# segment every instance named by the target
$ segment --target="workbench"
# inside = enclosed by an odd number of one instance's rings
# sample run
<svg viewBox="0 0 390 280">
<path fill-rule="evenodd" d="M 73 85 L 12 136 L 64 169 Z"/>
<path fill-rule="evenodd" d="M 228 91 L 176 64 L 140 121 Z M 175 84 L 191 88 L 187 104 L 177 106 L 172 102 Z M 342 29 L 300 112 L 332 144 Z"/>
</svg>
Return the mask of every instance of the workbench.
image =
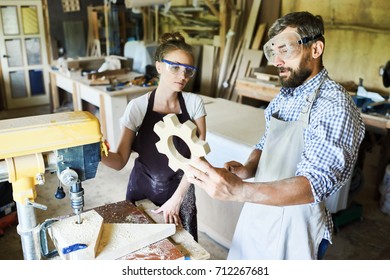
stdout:
<svg viewBox="0 0 390 280">
<path fill-rule="evenodd" d="M 127 105 L 130 100 L 140 96 L 156 88 L 156 86 L 144 87 L 135 85 L 126 87 L 122 89 L 114 91 L 106 91 L 107 85 L 91 85 L 91 80 L 88 80 L 87 76 L 82 76 L 80 71 L 71 71 L 64 73 L 57 70 L 50 70 L 51 93 L 53 110 L 55 112 L 60 106 L 60 99 L 58 87 L 71 94 L 73 102 L 73 111 L 83 110 L 82 101 L 85 101 L 95 106 L 99 109 L 99 119 L 103 136 L 109 143 L 111 149 L 116 150 L 120 134 L 120 129 L 119 120 L 124 112 Z M 134 72 L 120 75 L 117 78 L 122 81 L 130 81 L 141 74 Z"/>
<path fill-rule="evenodd" d="M 246 78 L 236 79 L 235 90 L 238 96 L 238 101 L 242 104 L 242 98 L 245 97 L 254 99 L 262 101 L 270 102 L 280 91 L 281 87 L 273 82 L 266 82 L 255 78 L 246 77 Z M 369 126 L 378 129 L 390 129 L 390 119 L 383 117 L 366 114 L 362 113 L 361 115 L 366 126 Z"/>
<path fill-rule="evenodd" d="M 124 260 L 178 260 L 183 259 L 202 260 L 209 259 L 210 255 L 201 245 L 194 240 L 192 236 L 180 226 L 176 226 L 176 234 L 149 245 L 134 252 L 130 252 L 119 259 Z M 158 208 L 149 200 L 145 199 L 145 200 L 138 201 L 134 204 L 128 201 L 122 201 L 93 208 L 103 219 L 103 223 L 132 223 L 139 224 L 160 223 L 164 223 L 163 218 L 161 214 L 154 214 L 151 210 Z"/>
</svg>

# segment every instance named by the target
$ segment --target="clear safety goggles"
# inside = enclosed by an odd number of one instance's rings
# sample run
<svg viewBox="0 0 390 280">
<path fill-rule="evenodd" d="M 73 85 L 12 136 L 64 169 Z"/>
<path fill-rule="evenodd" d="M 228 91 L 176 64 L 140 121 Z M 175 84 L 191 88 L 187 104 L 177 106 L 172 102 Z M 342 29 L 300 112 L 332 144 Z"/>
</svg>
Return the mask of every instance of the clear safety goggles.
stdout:
<svg viewBox="0 0 390 280">
<path fill-rule="evenodd" d="M 278 35 L 273 38 L 266 43 L 263 48 L 264 53 L 267 59 L 270 63 L 274 63 L 277 57 L 282 60 L 287 60 L 296 58 L 302 51 L 304 44 L 322 37 L 322 33 L 312 37 L 306 37 L 302 38 L 298 33 L 294 32 L 287 32 Z"/>
<path fill-rule="evenodd" d="M 163 59 L 162 58 L 162 62 L 164 62 L 166 66 L 166 69 L 171 73 L 175 75 L 177 75 L 182 72 L 184 73 L 185 77 L 190 77 L 190 78 L 194 76 L 196 72 L 197 68 L 193 66 L 188 65 L 179 63 L 177 63 Z"/>
</svg>

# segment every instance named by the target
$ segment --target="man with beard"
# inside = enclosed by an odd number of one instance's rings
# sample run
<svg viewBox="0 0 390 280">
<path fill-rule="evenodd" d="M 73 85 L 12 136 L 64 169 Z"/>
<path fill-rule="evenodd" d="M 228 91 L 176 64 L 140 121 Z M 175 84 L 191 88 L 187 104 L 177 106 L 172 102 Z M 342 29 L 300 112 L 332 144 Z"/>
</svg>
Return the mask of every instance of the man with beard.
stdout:
<svg viewBox="0 0 390 280">
<path fill-rule="evenodd" d="M 228 259 L 322 259 L 327 248 L 332 239 L 333 226 L 331 216 L 325 205 L 324 201 L 346 184 L 352 173 L 357 157 L 360 144 L 364 136 L 365 129 L 360 113 L 346 90 L 329 77 L 322 60 L 325 44 L 323 20 L 321 16 L 315 16 L 307 12 L 295 12 L 286 15 L 275 22 L 271 27 L 268 34 L 270 39 L 264 46 L 264 53 L 269 62 L 278 68 L 282 87 L 279 94 L 274 98 L 265 111 L 266 126 L 264 134 L 244 165 L 235 161 L 226 162 L 224 168 L 215 168 L 203 159 L 194 159 L 186 168 L 189 181 L 205 190 L 212 197 L 218 199 L 245 202 L 235 232 L 229 252 Z M 249 182 L 244 180 L 253 177 L 255 181 Z"/>
</svg>

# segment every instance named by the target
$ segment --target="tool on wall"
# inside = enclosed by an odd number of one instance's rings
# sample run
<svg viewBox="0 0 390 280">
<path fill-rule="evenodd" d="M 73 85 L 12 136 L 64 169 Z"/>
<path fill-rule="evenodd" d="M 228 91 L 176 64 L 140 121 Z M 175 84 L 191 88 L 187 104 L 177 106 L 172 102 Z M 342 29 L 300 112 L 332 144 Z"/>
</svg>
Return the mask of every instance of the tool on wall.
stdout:
<svg viewBox="0 0 390 280">
<path fill-rule="evenodd" d="M 365 112 L 379 114 L 385 117 L 390 119 L 390 92 L 389 95 L 386 100 L 378 102 L 374 102 L 369 104 L 364 108 Z M 387 61 L 385 65 L 380 67 L 379 71 L 379 75 L 382 76 L 383 85 L 387 88 L 390 87 L 390 61 Z"/>
<path fill-rule="evenodd" d="M 36 185 L 45 185 L 45 172 L 56 173 L 62 185 L 70 188 L 70 202 L 72 210 L 77 217 L 78 223 L 82 223 L 82 213 L 84 205 L 84 191 L 81 182 L 95 177 L 100 159 L 102 136 L 97 118 L 88 112 L 78 111 L 4 120 L 0 121 L 0 181 L 8 181 L 12 183 L 13 193 L 13 198 L 16 203 L 19 223 L 16 229 L 21 237 L 24 259 L 41 259 L 41 245 L 40 226 L 36 219 L 35 208 L 46 210 L 47 206 L 35 202 L 37 195 Z M 64 196 L 59 190 L 58 197 Z"/>
<path fill-rule="evenodd" d="M 382 76 L 383 84 L 386 88 L 389 87 L 390 87 L 390 61 L 387 61 L 386 65 L 385 66 L 381 66 L 379 72 L 380 76 Z"/>
</svg>

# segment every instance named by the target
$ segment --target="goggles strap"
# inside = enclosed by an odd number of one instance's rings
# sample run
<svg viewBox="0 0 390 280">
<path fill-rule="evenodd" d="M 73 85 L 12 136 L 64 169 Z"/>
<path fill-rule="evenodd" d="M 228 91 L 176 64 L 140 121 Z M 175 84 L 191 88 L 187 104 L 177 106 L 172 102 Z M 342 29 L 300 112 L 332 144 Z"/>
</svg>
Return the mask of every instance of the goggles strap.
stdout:
<svg viewBox="0 0 390 280">
<path fill-rule="evenodd" d="M 305 37 L 300 40 L 298 40 L 298 44 L 306 44 L 311 41 L 313 41 L 323 36 L 322 35 L 321 33 L 318 34 L 312 37 Z"/>
</svg>

